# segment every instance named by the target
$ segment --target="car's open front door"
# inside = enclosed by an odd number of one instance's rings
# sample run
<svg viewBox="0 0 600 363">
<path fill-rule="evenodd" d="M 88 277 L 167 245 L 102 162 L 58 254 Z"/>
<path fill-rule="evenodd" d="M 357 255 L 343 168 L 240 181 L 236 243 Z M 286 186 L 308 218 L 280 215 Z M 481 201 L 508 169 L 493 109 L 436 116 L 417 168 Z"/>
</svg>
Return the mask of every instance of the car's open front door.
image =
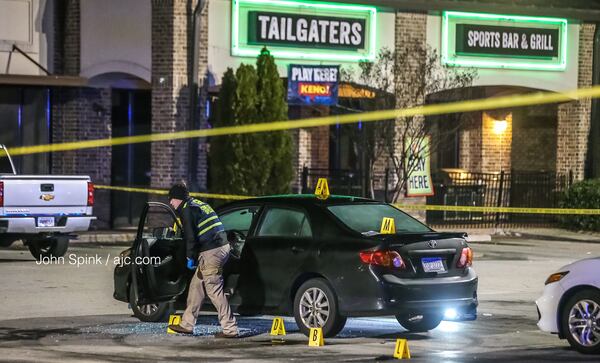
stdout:
<svg viewBox="0 0 600 363">
<path fill-rule="evenodd" d="M 132 283 L 137 292 L 138 304 L 144 304 L 172 300 L 185 291 L 189 280 L 190 274 L 185 267 L 185 244 L 181 237 L 181 227 L 172 209 L 163 203 L 148 202 L 143 210 L 138 228 L 137 236 L 132 249 Z"/>
</svg>

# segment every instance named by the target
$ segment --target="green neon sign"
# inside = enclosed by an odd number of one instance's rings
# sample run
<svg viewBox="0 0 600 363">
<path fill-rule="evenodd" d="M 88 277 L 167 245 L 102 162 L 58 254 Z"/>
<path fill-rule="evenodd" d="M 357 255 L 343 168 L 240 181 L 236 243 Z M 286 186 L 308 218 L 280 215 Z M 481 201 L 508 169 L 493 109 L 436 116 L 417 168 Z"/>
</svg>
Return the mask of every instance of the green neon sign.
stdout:
<svg viewBox="0 0 600 363">
<path fill-rule="evenodd" d="M 362 60 L 374 60 L 376 53 L 377 8 L 371 6 L 342 4 L 311 1 L 281 0 L 232 0 L 231 55 L 243 57 L 256 57 L 264 45 L 268 47 L 272 55 L 278 58 L 287 59 L 325 60 L 356 62 Z"/>
<path fill-rule="evenodd" d="M 474 13 L 447 11 L 442 14 L 442 45 L 441 53 L 442 63 L 451 66 L 486 68 L 494 68 L 559 71 L 565 70 L 567 61 L 567 33 L 568 23 L 566 19 L 555 18 Z"/>
</svg>

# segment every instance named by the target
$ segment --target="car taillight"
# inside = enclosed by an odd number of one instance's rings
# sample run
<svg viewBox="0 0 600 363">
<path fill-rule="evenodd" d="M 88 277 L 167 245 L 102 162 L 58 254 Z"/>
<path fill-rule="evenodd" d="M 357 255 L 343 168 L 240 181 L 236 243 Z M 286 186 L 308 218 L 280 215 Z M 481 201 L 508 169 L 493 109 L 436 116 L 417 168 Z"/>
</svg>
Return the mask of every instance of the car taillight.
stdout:
<svg viewBox="0 0 600 363">
<path fill-rule="evenodd" d="M 3 207 L 4 201 L 4 186 L 3 182 L 0 181 L 0 207 Z"/>
<path fill-rule="evenodd" d="M 392 251 L 363 251 L 359 253 L 361 261 L 366 264 L 382 266 L 387 267 L 400 269 L 404 269 L 406 266 L 404 262 L 399 253 Z"/>
<path fill-rule="evenodd" d="M 471 248 L 467 247 L 462 249 L 461 255 L 457 263 L 457 267 L 460 268 L 464 268 L 469 267 L 472 265 L 473 259 L 473 253 Z"/>
<path fill-rule="evenodd" d="M 87 206 L 93 206 L 94 204 L 94 186 L 92 182 L 88 182 L 87 187 Z"/>
</svg>

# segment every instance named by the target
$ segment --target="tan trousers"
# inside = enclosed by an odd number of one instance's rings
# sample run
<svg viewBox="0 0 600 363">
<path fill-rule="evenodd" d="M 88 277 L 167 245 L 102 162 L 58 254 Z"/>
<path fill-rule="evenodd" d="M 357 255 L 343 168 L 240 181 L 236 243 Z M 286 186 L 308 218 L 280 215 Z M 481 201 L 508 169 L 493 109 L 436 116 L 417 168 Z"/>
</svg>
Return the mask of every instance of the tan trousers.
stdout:
<svg viewBox="0 0 600 363">
<path fill-rule="evenodd" d="M 207 294 L 218 313 L 219 320 L 225 334 L 238 334 L 237 324 L 226 297 L 224 293 L 224 282 L 222 274 L 223 267 L 228 259 L 231 245 L 227 245 L 200 253 L 198 261 L 198 268 L 193 277 L 190 284 L 187 300 L 187 306 L 182 318 L 180 326 L 186 329 L 193 329 L 201 309 L 204 298 Z"/>
</svg>

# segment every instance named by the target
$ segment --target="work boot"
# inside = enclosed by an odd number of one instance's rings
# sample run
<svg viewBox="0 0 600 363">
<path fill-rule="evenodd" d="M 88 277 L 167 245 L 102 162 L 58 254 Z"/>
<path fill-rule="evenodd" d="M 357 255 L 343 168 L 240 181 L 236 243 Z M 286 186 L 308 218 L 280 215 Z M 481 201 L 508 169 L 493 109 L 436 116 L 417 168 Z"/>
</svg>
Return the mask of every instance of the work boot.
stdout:
<svg viewBox="0 0 600 363">
<path fill-rule="evenodd" d="M 240 337 L 236 334 L 227 334 L 223 332 L 219 332 L 214 335 L 215 338 L 221 338 L 230 339 L 237 338 Z"/>
<path fill-rule="evenodd" d="M 167 327 L 177 333 L 183 334 L 187 334 L 189 335 L 193 334 L 193 330 L 189 329 L 186 329 L 182 327 L 178 324 L 174 325 L 172 324 Z"/>
</svg>

